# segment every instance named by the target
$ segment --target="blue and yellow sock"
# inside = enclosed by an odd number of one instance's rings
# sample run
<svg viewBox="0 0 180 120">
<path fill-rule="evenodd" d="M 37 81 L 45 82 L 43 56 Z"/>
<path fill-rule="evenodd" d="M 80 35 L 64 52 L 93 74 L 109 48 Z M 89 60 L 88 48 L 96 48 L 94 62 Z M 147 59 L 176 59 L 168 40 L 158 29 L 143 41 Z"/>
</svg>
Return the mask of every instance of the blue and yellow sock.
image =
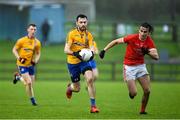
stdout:
<svg viewBox="0 0 180 120">
<path fill-rule="evenodd" d="M 37 105 L 34 97 L 32 97 L 30 98 L 32 105 Z"/>
<path fill-rule="evenodd" d="M 96 102 L 94 98 L 90 98 L 91 106 L 96 106 Z"/>
</svg>

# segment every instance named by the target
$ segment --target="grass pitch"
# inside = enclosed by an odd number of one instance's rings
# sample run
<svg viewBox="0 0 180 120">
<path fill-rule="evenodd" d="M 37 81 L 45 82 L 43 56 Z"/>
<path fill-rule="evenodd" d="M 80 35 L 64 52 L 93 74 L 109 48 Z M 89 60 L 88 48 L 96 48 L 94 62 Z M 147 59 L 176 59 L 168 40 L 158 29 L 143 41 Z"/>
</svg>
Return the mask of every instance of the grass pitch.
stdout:
<svg viewBox="0 0 180 120">
<path fill-rule="evenodd" d="M 148 115 L 140 115 L 139 113 L 142 91 L 138 83 L 137 85 L 138 89 L 138 95 L 133 100 L 129 99 L 126 84 L 122 82 L 102 82 L 98 81 L 96 82 L 97 94 L 97 105 L 100 109 L 100 113 L 96 114 L 92 114 L 88 111 L 90 110 L 89 103 L 89 98 L 86 90 L 84 81 L 81 82 L 81 91 L 78 93 L 74 93 L 71 100 L 67 100 L 65 96 L 67 81 L 37 81 L 34 87 L 36 98 L 39 106 L 32 106 L 25 92 L 24 86 L 20 83 L 13 85 L 11 81 L 0 81 L 0 119 L 62 119 L 128 119 L 163 119 L 167 119 L 180 118 L 180 101 L 180 95 L 179 93 L 180 83 L 151 83 L 151 93 L 149 103 L 147 109 Z"/>
</svg>

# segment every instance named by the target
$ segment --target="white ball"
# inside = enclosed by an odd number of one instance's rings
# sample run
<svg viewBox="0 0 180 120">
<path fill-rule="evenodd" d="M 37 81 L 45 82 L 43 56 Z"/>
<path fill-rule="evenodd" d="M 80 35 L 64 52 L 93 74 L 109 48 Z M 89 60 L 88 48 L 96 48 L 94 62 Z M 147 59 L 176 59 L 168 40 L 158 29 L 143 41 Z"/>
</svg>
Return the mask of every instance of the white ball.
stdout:
<svg viewBox="0 0 180 120">
<path fill-rule="evenodd" d="M 79 53 L 80 56 L 82 57 L 83 61 L 89 61 L 92 56 L 93 55 L 91 50 L 89 49 L 82 49 Z"/>
</svg>

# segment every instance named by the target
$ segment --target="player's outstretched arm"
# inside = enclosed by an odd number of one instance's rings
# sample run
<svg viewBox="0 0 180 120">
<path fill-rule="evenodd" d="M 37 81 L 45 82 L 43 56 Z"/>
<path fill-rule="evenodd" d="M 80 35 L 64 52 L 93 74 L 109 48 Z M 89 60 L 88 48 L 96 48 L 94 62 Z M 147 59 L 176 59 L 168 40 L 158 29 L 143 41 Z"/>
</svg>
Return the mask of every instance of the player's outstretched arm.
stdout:
<svg viewBox="0 0 180 120">
<path fill-rule="evenodd" d="M 118 44 L 123 43 L 124 43 L 124 38 L 118 38 L 120 39 L 116 39 L 112 41 L 108 44 L 107 45 L 102 51 L 101 49 L 101 52 L 99 54 L 100 58 L 103 59 L 105 55 L 105 52 L 109 50 L 111 48 Z"/>
</svg>

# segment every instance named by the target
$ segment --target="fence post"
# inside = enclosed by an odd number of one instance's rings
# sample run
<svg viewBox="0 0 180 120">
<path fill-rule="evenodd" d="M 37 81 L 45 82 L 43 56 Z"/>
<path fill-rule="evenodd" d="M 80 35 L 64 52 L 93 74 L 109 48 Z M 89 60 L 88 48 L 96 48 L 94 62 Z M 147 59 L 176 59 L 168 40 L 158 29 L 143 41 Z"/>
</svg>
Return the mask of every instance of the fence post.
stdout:
<svg viewBox="0 0 180 120">
<path fill-rule="evenodd" d="M 98 32 L 100 40 L 103 39 L 103 27 L 102 23 L 100 23 L 98 24 L 99 30 Z"/>
<path fill-rule="evenodd" d="M 112 39 L 114 39 L 118 36 L 117 33 L 117 23 L 116 22 L 112 24 L 113 28 L 112 33 Z"/>
</svg>

